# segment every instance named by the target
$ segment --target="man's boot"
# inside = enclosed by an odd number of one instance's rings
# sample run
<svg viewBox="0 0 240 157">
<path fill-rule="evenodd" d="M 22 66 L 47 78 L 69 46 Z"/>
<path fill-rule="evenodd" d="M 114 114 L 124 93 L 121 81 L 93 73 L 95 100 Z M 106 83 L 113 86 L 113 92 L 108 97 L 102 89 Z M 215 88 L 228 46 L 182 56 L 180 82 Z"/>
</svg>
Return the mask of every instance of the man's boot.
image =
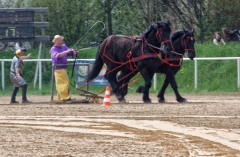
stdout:
<svg viewBox="0 0 240 157">
<path fill-rule="evenodd" d="M 26 84 L 22 86 L 22 103 L 30 103 L 32 102 L 28 101 L 26 96 L 27 90 L 27 84 Z"/>
<path fill-rule="evenodd" d="M 14 87 L 14 90 L 13 90 L 10 102 L 10 104 L 16 103 L 20 103 L 17 101 L 16 100 L 16 96 L 19 89 L 19 87 Z"/>
</svg>

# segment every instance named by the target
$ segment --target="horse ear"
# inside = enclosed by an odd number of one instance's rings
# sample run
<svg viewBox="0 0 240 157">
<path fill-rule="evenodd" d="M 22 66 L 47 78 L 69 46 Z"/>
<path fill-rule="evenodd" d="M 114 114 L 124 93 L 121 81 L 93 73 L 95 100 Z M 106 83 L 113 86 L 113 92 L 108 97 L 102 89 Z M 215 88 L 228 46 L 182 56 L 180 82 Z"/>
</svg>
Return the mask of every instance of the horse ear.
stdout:
<svg viewBox="0 0 240 157">
<path fill-rule="evenodd" d="M 193 27 L 191 31 L 192 31 L 193 34 L 194 32 L 194 28 Z"/>
</svg>

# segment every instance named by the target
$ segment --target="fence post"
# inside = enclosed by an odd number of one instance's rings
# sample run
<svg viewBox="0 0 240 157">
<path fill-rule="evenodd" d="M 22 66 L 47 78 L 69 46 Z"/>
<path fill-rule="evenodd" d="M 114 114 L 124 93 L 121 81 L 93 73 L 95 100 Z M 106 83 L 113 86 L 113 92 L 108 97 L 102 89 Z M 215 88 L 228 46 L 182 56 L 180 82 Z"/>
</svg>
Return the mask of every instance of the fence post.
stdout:
<svg viewBox="0 0 240 157">
<path fill-rule="evenodd" d="M 155 72 L 154 77 L 154 90 L 156 90 L 157 82 L 157 76 Z"/>
<path fill-rule="evenodd" d="M 238 88 L 240 88 L 240 59 L 237 59 L 237 76 L 238 84 Z"/>
<path fill-rule="evenodd" d="M 38 61 L 39 69 L 39 90 L 42 90 L 42 61 L 40 60 Z"/>
<path fill-rule="evenodd" d="M 1 68 L 2 72 L 2 90 L 6 89 L 5 88 L 5 79 L 4 72 L 5 74 L 4 69 L 4 60 L 2 60 L 2 70 Z"/>
<path fill-rule="evenodd" d="M 195 89 L 197 89 L 198 83 L 198 78 L 197 80 L 198 75 L 197 66 L 197 59 L 194 59 L 194 85 Z"/>
</svg>

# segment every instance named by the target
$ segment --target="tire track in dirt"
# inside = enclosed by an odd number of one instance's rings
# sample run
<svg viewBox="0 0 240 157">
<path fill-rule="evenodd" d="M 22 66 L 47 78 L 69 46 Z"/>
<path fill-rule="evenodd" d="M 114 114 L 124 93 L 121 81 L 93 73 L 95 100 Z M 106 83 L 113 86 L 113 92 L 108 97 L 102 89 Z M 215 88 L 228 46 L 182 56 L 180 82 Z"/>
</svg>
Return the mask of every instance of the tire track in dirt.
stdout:
<svg viewBox="0 0 240 157">
<path fill-rule="evenodd" d="M 9 137 L 1 137 L 0 141 L 2 141 L 1 146 L 13 149 L 20 143 L 25 153 L 29 153 L 33 152 L 38 153 L 35 147 L 42 147 L 41 145 L 47 146 L 46 151 L 38 156 L 49 156 L 54 155 L 50 153 L 56 152 L 55 147 L 57 143 L 58 147 L 57 151 L 63 156 L 77 156 L 77 153 L 83 153 L 90 156 L 172 156 L 230 156 L 228 157 L 240 156 L 240 151 L 232 148 L 220 142 L 214 142 L 219 135 L 212 132 L 220 132 L 216 130 L 209 130 L 201 134 L 207 136 L 203 138 L 199 135 L 197 136 L 192 133 L 203 130 L 197 128 L 181 126 L 177 124 L 166 122 L 147 120 L 109 119 L 89 119 L 86 117 L 73 117 L 69 118 L 59 117 L 50 117 L 32 116 L 30 117 L 20 117 L 16 118 L 8 117 L 0 119 L 1 129 L 8 132 L 8 136 L 12 133 Z M 229 136 L 230 135 L 238 139 L 240 135 L 235 132 L 225 132 L 225 135 Z M 214 137 L 214 140 L 210 138 L 206 139 L 208 134 Z M 31 143 L 31 147 L 29 148 L 29 143 Z M 21 138 L 17 138 L 18 134 Z M 223 128 L 221 131 L 224 132 Z"/>
</svg>

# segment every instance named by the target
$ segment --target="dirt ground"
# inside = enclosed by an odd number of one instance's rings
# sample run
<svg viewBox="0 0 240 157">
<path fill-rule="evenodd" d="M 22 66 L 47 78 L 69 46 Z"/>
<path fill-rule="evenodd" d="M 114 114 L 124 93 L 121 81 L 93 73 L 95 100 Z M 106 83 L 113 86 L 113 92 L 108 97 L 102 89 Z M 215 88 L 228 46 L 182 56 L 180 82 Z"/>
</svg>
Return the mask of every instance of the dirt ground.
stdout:
<svg viewBox="0 0 240 157">
<path fill-rule="evenodd" d="M 167 94 L 165 97 L 167 102 L 164 104 L 157 103 L 156 94 L 149 95 L 153 99 L 153 104 L 145 104 L 141 103 L 141 94 L 130 94 L 125 98 L 133 103 L 117 104 L 115 98 L 111 97 L 111 106 L 107 107 L 101 106 L 101 103 L 97 104 L 56 104 L 50 103 L 50 96 L 37 96 L 31 95 L 27 98 L 35 103 L 29 104 L 24 104 L 10 105 L 9 102 L 10 97 L 5 97 L 1 96 L 0 101 L 0 157 L 106 157 L 135 157 L 139 156 L 146 157 L 208 157 L 212 156 L 223 157 L 240 157 L 240 93 L 232 93 L 228 94 L 181 94 L 190 102 L 182 104 L 176 102 L 173 94 Z M 76 95 L 72 97 L 79 99 L 84 98 Z"/>
</svg>

